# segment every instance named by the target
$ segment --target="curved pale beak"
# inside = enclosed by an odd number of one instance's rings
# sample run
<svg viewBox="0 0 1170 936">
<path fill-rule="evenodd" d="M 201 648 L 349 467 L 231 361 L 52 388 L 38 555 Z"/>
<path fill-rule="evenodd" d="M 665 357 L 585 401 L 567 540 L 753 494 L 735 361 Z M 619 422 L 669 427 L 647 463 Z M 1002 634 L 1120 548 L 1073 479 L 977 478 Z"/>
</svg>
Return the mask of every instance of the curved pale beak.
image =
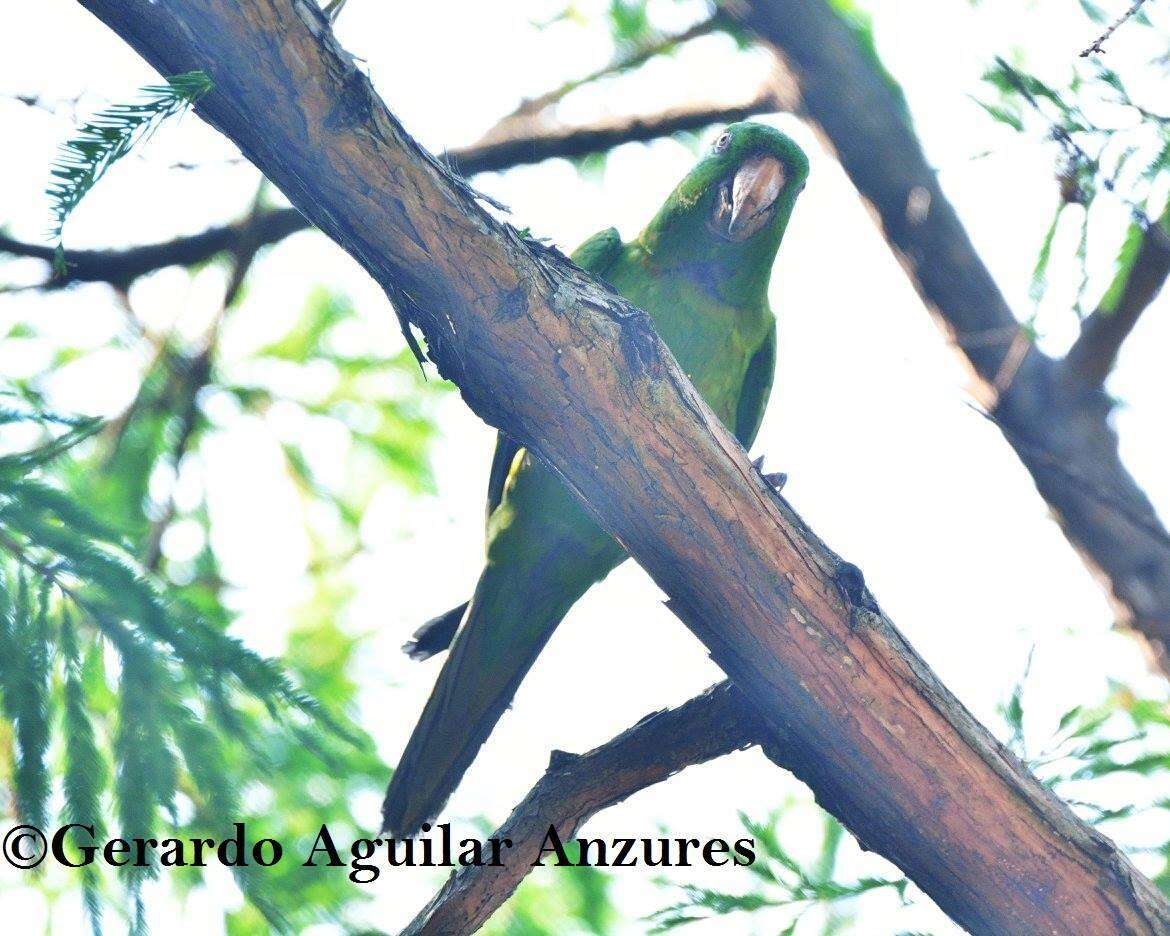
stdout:
<svg viewBox="0 0 1170 936">
<path fill-rule="evenodd" d="M 742 164 L 733 179 L 731 214 L 728 226 L 728 234 L 732 240 L 742 241 L 757 231 L 767 222 L 768 212 L 778 197 L 785 183 L 785 172 L 782 163 L 773 156 L 754 156 Z"/>
</svg>

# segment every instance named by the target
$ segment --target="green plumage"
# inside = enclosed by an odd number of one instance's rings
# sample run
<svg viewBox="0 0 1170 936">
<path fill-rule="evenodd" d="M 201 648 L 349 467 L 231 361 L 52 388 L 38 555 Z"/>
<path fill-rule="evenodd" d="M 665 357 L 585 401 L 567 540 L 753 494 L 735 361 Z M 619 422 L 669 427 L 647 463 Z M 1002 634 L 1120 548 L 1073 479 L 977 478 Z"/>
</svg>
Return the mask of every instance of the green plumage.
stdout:
<svg viewBox="0 0 1170 936">
<path fill-rule="evenodd" d="M 650 314 L 661 336 L 704 399 L 745 446 L 750 446 L 759 427 L 771 387 L 775 360 L 775 324 L 766 298 L 770 272 L 792 209 L 808 173 L 807 158 L 794 142 L 774 129 L 752 123 L 733 124 L 677 187 L 638 239 L 624 244 L 615 228 L 599 232 L 579 247 L 572 259 Z M 384 827 L 397 835 L 410 835 L 440 810 L 514 695 L 519 684 L 558 623 L 581 596 L 627 557 L 618 543 L 603 531 L 552 473 L 501 432 L 488 481 L 487 562 L 470 602 L 426 624 L 406 650 L 421 658 L 443 649 L 455 634 L 451 652 L 391 782 L 383 809 Z M 738 217 L 732 202 L 754 184 L 768 204 L 748 216 L 755 203 L 745 196 Z M 744 171 L 764 163 L 764 174 Z"/>
</svg>

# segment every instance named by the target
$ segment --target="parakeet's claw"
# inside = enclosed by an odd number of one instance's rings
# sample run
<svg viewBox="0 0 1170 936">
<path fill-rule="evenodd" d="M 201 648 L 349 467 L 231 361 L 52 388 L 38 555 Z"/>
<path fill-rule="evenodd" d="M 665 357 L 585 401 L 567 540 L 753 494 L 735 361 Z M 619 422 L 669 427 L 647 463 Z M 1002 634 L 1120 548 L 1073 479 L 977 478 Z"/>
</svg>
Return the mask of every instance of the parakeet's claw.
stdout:
<svg viewBox="0 0 1170 936">
<path fill-rule="evenodd" d="M 765 456 L 761 455 L 751 463 L 766 484 L 774 493 L 780 493 L 786 484 L 788 477 L 785 472 L 766 473 L 763 471 L 764 457 Z"/>
</svg>

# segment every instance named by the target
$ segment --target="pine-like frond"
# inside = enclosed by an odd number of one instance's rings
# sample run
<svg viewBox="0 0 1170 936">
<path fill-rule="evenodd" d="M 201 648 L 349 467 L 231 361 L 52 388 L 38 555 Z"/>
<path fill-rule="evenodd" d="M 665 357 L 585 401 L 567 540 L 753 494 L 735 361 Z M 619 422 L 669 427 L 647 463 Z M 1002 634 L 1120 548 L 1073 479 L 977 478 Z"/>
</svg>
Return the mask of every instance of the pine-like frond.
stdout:
<svg viewBox="0 0 1170 936">
<path fill-rule="evenodd" d="M 166 84 L 147 86 L 141 89 L 142 101 L 128 104 L 115 104 L 97 114 L 63 145 L 51 169 L 51 181 L 47 190 L 51 202 L 52 222 L 49 235 L 57 241 L 57 254 L 54 265 L 58 273 L 64 273 L 64 258 L 61 240 L 65 223 L 71 213 L 111 166 L 129 152 L 135 144 L 145 140 L 167 118 L 179 115 L 213 87 L 209 78 L 203 71 L 193 71 L 166 79 Z"/>
<path fill-rule="evenodd" d="M 13 788 L 22 820 L 49 827 L 51 738 L 58 726 L 60 742 L 54 749 L 64 802 L 60 820 L 93 826 L 95 841 L 113 833 L 126 838 L 162 838 L 170 828 L 223 838 L 248 812 L 239 795 L 239 771 L 262 776 L 273 767 L 260 765 L 274 751 L 296 752 L 297 769 L 342 773 L 353 766 L 338 753 L 369 750 L 362 737 L 333 718 L 293 682 L 280 664 L 264 657 L 223 631 L 225 616 L 205 617 L 139 565 L 124 530 L 97 517 L 93 505 L 56 479 L 70 479 L 73 468 L 61 466 L 60 457 L 94 433 L 101 423 L 44 415 L 28 397 L 0 390 L 0 425 L 29 422 L 43 426 L 43 434 L 24 450 L 0 455 L 0 711 L 13 727 Z M 274 931 L 290 931 L 270 875 L 257 868 L 237 869 L 237 880 L 249 903 Z M 141 887 L 158 869 L 124 866 L 119 874 L 128 896 L 131 933 L 146 932 Z M 96 865 L 78 871 L 92 930 L 100 935 L 107 888 Z M 178 790 L 195 805 L 195 817 L 179 817 Z M 116 820 L 105 819 L 107 799 Z"/>
<path fill-rule="evenodd" d="M 62 611 L 58 647 L 63 663 L 63 711 L 62 724 L 64 739 L 64 819 L 93 828 L 93 841 L 103 840 L 105 831 L 102 804 L 102 794 L 108 780 L 108 769 L 97 743 L 84 688 L 82 663 L 72 618 L 68 611 Z M 102 927 L 101 881 L 96 863 L 82 869 L 81 876 L 83 898 L 94 935 L 100 936 Z"/>
<path fill-rule="evenodd" d="M 13 630 L 15 642 L 20 651 L 12 686 L 12 696 L 6 703 L 14 721 L 17 759 L 14 780 L 17 813 L 22 821 L 44 829 L 47 818 L 47 804 L 51 786 L 46 760 L 50 733 L 49 728 L 48 587 L 44 584 L 34 588 L 22 575 L 18 589 L 17 613 Z"/>
</svg>

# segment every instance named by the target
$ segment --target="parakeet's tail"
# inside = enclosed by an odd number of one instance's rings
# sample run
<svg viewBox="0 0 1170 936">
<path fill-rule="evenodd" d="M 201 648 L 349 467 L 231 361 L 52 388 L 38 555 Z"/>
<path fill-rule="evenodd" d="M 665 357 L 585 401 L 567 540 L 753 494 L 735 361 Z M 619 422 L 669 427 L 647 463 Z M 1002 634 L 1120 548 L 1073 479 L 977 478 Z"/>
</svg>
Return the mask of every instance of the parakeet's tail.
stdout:
<svg viewBox="0 0 1170 936">
<path fill-rule="evenodd" d="M 399 837 L 409 836 L 438 814 L 514 696 L 523 677 L 578 594 L 564 594 L 560 600 L 546 604 L 537 600 L 526 605 L 523 589 L 501 586 L 485 571 L 427 703 L 393 775 L 383 806 L 383 829 Z"/>
<path fill-rule="evenodd" d="M 426 660 L 449 647 L 470 602 L 465 602 L 460 605 L 428 621 L 416 630 L 411 639 L 401 648 L 410 658 L 421 661 Z"/>
</svg>

